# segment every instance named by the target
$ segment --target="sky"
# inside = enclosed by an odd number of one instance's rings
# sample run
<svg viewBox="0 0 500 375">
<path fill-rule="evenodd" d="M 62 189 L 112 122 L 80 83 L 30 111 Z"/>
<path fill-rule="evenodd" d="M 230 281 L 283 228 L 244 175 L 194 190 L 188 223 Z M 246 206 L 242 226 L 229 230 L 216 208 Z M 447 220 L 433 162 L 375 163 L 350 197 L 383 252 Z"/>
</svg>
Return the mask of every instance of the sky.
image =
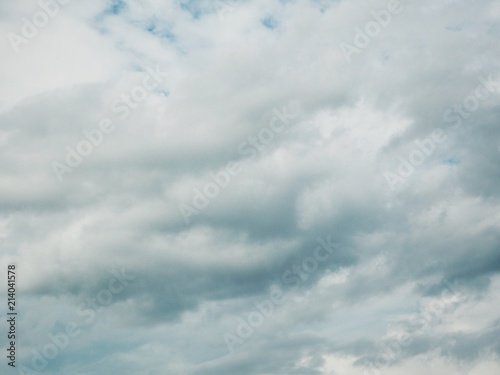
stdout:
<svg viewBox="0 0 500 375">
<path fill-rule="evenodd" d="M 119 0 L 25 0 L 0 3 L 0 270 L 2 277 L 1 374 L 248 375 L 494 375 L 500 374 L 500 92 L 500 2 L 484 0 Z M 9 264 L 16 267 L 16 318 L 15 363 L 6 357 L 10 347 L 6 280 Z"/>
</svg>

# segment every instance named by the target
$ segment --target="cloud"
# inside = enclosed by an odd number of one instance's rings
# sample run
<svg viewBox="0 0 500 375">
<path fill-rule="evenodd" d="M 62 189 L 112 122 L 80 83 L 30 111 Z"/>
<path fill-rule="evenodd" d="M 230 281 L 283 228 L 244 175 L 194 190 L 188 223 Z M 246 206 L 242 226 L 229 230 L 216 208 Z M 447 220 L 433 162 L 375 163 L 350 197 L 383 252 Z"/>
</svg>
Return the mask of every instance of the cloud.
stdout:
<svg viewBox="0 0 500 375">
<path fill-rule="evenodd" d="M 500 144 L 497 118 L 500 93 L 493 89 L 487 99 L 467 104 L 467 100 L 485 77 L 500 78 L 497 60 L 498 6 L 485 1 L 409 2 L 372 41 L 348 62 L 338 45 L 353 42 L 358 28 L 363 28 L 388 2 L 248 0 L 217 3 L 210 1 L 101 1 L 61 3 L 57 14 L 16 52 L 6 36 L 2 41 L 0 104 L 0 218 L 1 268 L 14 261 L 19 267 L 20 344 L 19 364 L 33 368 L 33 350 L 39 351 L 72 320 L 82 324 L 82 333 L 47 363 L 46 373 L 202 374 L 362 374 L 368 361 L 375 361 L 398 332 L 406 331 L 414 340 L 377 369 L 383 374 L 402 373 L 495 374 L 498 370 L 498 324 L 499 222 L 498 167 Z M 230 355 L 223 337 L 278 288 L 287 290 L 287 301 Z M 239 162 L 242 170 L 207 206 L 187 222 L 179 210 L 180 203 L 191 203 L 196 190 L 201 190 L 230 162 Z M 115 129 L 60 181 L 51 166 L 54 161 L 67 164 L 68 147 L 73 149 L 106 118 Z M 107 286 L 113 271 L 125 267 L 136 279 L 88 324 L 80 309 Z M 282 277 L 312 255 L 318 239 L 330 236 L 338 246 L 334 257 L 323 263 L 294 289 Z M 437 128 L 447 135 L 404 180 L 400 189 L 392 190 L 383 175 L 388 171 L 396 174 L 403 160 L 410 160 L 418 142 L 431 137 Z M 1 5 L 0 31 L 22 35 L 23 17 L 32 19 L 41 5 L 23 1 Z M 466 297 L 433 317 L 420 332 L 407 321 L 414 314 L 423 314 L 448 286 L 458 284 Z M 288 103 L 295 103 L 301 112 L 268 142 L 256 144 L 254 154 L 241 152 L 241 145 L 250 145 Z M 129 100 L 152 68 L 166 73 L 143 100 Z M 446 120 L 447 110 L 460 118 L 460 127 Z M 130 103 L 127 115 L 120 117 L 119 104 Z"/>
</svg>

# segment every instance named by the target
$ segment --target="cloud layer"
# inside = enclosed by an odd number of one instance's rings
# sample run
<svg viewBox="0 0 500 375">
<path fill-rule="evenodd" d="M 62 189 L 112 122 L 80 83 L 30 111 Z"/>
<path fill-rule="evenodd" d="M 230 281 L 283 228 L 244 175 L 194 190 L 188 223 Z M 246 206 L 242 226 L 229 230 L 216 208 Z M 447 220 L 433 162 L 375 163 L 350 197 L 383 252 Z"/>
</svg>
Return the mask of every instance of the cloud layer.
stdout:
<svg viewBox="0 0 500 375">
<path fill-rule="evenodd" d="M 15 261 L 19 270 L 19 367 L 11 373 L 33 370 L 49 374 L 235 374 L 249 375 L 416 374 L 491 375 L 499 373 L 500 291 L 500 132 L 498 126 L 500 95 L 499 43 L 500 7 L 491 1 L 361 1 L 177 0 L 58 2 L 53 1 L 0 3 L 1 53 L 0 86 L 0 216 L 1 268 Z M 49 346 L 56 344 L 59 336 L 57 355 L 51 359 Z M 69 323 L 77 329 L 63 341 Z"/>
</svg>

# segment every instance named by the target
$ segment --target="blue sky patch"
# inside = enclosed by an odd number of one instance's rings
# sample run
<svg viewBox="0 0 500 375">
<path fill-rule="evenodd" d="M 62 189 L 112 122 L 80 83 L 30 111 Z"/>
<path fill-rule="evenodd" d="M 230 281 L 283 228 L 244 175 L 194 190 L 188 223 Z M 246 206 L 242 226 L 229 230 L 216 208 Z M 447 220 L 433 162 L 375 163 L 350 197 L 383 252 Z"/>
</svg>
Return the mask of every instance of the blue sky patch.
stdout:
<svg viewBox="0 0 500 375">
<path fill-rule="evenodd" d="M 278 22 L 274 17 L 270 16 L 261 20 L 262 24 L 266 27 L 270 29 L 274 29 L 277 27 L 278 23 Z"/>
</svg>

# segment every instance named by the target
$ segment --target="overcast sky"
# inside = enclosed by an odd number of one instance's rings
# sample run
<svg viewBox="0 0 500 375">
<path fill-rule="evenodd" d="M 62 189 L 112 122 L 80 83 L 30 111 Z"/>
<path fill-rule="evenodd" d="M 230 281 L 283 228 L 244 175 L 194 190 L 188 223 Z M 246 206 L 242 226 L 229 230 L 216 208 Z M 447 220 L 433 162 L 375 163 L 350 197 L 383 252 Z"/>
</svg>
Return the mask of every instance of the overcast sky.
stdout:
<svg viewBox="0 0 500 375">
<path fill-rule="evenodd" d="M 4 281 L 8 264 L 17 264 L 18 333 L 16 369 L 7 366 L 6 284 L 1 287 L 1 374 L 88 375 L 114 374 L 135 375 L 496 375 L 500 373 L 500 60 L 500 2 L 484 0 L 149 0 L 23 1 L 0 2 L 0 264 Z"/>
</svg>

